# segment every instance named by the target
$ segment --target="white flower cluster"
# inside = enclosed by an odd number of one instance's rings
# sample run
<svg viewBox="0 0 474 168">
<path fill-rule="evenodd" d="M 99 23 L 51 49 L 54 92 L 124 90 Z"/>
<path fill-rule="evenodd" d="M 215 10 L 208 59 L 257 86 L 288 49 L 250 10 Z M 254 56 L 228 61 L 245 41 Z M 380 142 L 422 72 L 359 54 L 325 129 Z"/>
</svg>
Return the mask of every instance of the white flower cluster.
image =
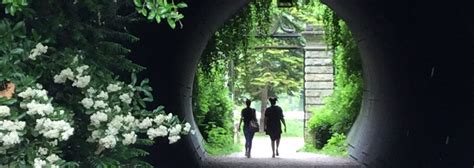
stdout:
<svg viewBox="0 0 474 168">
<path fill-rule="evenodd" d="M 177 142 L 180 138 L 179 134 L 180 134 L 182 130 L 182 126 L 178 124 L 173 127 L 169 128 L 169 137 L 168 137 L 170 145 L 171 144 Z"/>
<path fill-rule="evenodd" d="M 37 114 L 41 116 L 50 115 L 54 110 L 53 106 L 49 103 L 44 104 L 42 103 L 37 102 L 34 100 L 29 103 L 26 104 L 26 108 L 29 110 L 26 113 L 29 115 L 33 115 Z"/>
<path fill-rule="evenodd" d="M 130 85 L 124 86 L 124 83 L 112 83 L 105 86 L 96 88 L 90 87 L 83 88 L 82 92 L 85 96 L 79 103 L 85 108 L 86 114 L 90 114 L 90 127 L 87 128 L 92 132 L 86 142 L 99 143 L 99 149 L 108 149 L 113 148 L 118 144 L 126 145 L 135 144 L 138 138 L 136 132 L 142 132 L 147 134 L 149 139 L 153 140 L 158 137 L 165 137 L 169 135 L 169 139 L 170 143 L 174 143 L 180 139 L 180 135 L 189 133 L 190 127 L 189 123 L 183 124 L 174 124 L 173 114 L 165 115 L 161 114 L 154 117 L 147 117 L 140 119 L 132 114 L 130 105 L 133 100 L 134 87 Z M 61 73 L 56 77 L 60 83 L 64 83 L 67 79 L 71 78 L 75 79 L 74 74 L 66 69 L 64 73 Z M 78 70 L 78 74 L 84 72 L 87 68 Z"/>
<path fill-rule="evenodd" d="M 19 131 L 23 131 L 25 127 L 26 123 L 23 121 L 22 121 L 1 120 L 0 121 L 0 143 L 3 143 L 3 146 L 7 148 L 11 147 L 16 144 L 18 144 L 21 142 L 19 133 L 17 132 Z"/>
<path fill-rule="evenodd" d="M 67 82 L 65 81 L 69 80 L 73 81 L 72 87 L 73 86 L 80 88 L 84 88 L 90 83 L 91 77 L 92 76 L 87 75 L 86 70 L 88 70 L 89 66 L 87 65 L 83 65 L 81 66 L 80 66 L 75 69 L 76 73 L 75 74 L 71 68 L 69 68 L 63 69 L 60 73 L 60 74 L 54 76 L 54 82 L 57 83 L 61 84 Z"/>
<path fill-rule="evenodd" d="M 118 91 L 122 89 L 122 87 L 118 84 L 109 84 L 107 87 L 107 91 L 110 93 Z"/>
<path fill-rule="evenodd" d="M 95 126 L 99 126 L 101 122 L 105 122 L 109 119 L 108 118 L 107 114 L 106 114 L 102 112 L 98 112 L 90 116 L 91 124 Z"/>
<path fill-rule="evenodd" d="M 37 158 L 34 159 L 34 167 L 37 168 L 43 168 L 48 166 L 48 164 L 49 164 L 51 168 L 59 168 L 59 165 L 55 164 L 58 163 L 56 162 L 62 160 L 59 156 L 53 153 L 52 153 L 48 155 L 48 151 L 49 151 L 47 148 L 39 147 L 37 154 Z"/>
<path fill-rule="evenodd" d="M 69 139 L 75 130 L 67 120 L 64 110 L 56 110 L 51 103 L 51 100 L 48 96 L 48 92 L 39 84 L 34 85 L 36 86 L 26 88 L 26 89 L 18 94 L 18 97 L 22 98 L 20 104 L 20 108 L 26 111 L 19 111 L 28 114 L 26 115 L 22 115 L 19 119 L 33 122 L 16 121 L 6 119 L 16 113 L 16 111 L 12 112 L 9 106 L 0 106 L 0 153 L 5 154 L 8 149 L 17 150 L 18 144 L 28 142 L 28 146 L 46 146 L 50 148 L 54 148 L 58 145 L 58 141 L 64 141 Z M 32 166 L 38 168 L 50 167 L 53 168 L 59 168 L 60 161 L 63 161 L 58 155 L 53 152 L 57 150 L 48 150 L 48 148 L 39 147 Z M 39 50 L 34 52 L 40 52 Z"/>
<path fill-rule="evenodd" d="M 128 145 L 136 143 L 137 137 L 135 131 L 146 131 L 148 138 L 152 140 L 158 137 L 165 137 L 169 135 L 169 139 L 170 143 L 176 143 L 180 138 L 180 134 L 187 134 L 191 128 L 189 123 L 184 124 L 184 129 L 181 124 L 177 124 L 170 128 L 166 127 L 163 123 L 171 121 L 172 117 L 172 114 L 166 115 L 161 114 L 152 119 L 148 117 L 140 121 L 130 114 L 126 115 L 128 116 L 118 115 L 114 116 L 108 123 L 103 121 L 106 120 L 105 116 L 99 117 L 103 114 L 96 113 L 91 116 L 91 121 L 93 117 L 94 118 L 102 118 L 100 119 L 95 119 L 90 123 L 96 128 L 92 132 L 91 137 L 87 140 L 90 142 L 97 142 L 105 148 L 114 148 L 119 141 L 121 141 L 123 145 Z M 104 131 L 104 127 L 100 126 L 100 124 L 106 125 L 106 129 Z"/>
<path fill-rule="evenodd" d="M 47 52 L 48 46 L 44 46 L 42 43 L 38 43 L 35 47 L 35 48 L 31 50 L 29 55 L 28 58 L 32 60 L 36 60 L 37 56 L 44 54 Z"/>
<path fill-rule="evenodd" d="M 119 96 L 120 100 L 124 103 L 129 104 L 131 103 L 132 99 L 130 95 L 130 93 L 125 93 Z"/>
<path fill-rule="evenodd" d="M 86 109 L 90 109 L 94 104 L 94 101 L 90 98 L 85 98 L 80 102 Z"/>
<path fill-rule="evenodd" d="M 35 88 L 29 87 L 25 90 L 17 95 L 24 99 L 20 104 L 21 108 L 27 109 L 26 114 L 32 117 L 38 115 L 43 117 L 51 114 L 55 111 L 53 107 L 48 101 L 49 99 L 47 95 L 47 91 L 41 88 L 43 87 L 38 84 Z M 14 121 L 6 119 L 0 121 L 0 142 L 2 143 L 2 147 L 10 147 L 21 142 L 21 138 L 19 138 L 25 134 L 25 129 L 26 123 L 23 121 Z M 0 106 L 0 117 L 3 118 L 11 116 L 9 106 Z"/>
<path fill-rule="evenodd" d="M 55 154 L 52 154 L 47 157 L 46 156 L 46 160 L 44 160 L 40 158 L 35 158 L 34 161 L 34 168 L 43 168 L 48 166 L 48 164 L 50 168 L 59 168 L 60 166 L 55 164 L 56 161 L 63 160 L 60 157 Z"/>
<path fill-rule="evenodd" d="M 122 134 L 124 139 L 123 140 L 122 142 L 124 146 L 125 145 L 134 144 L 136 142 L 137 138 L 137 136 L 133 130 L 132 132 L 128 133 Z"/>
<path fill-rule="evenodd" d="M 60 115 L 64 114 L 64 110 L 60 110 L 56 111 L 52 105 L 48 100 L 47 91 L 43 89 L 41 85 L 37 85 L 36 88 L 29 87 L 24 91 L 18 94 L 23 100 L 21 103 L 20 108 L 27 109 L 26 114 L 34 118 L 37 116 L 41 117 L 35 119 L 36 123 L 34 126 L 35 130 L 44 137 L 50 140 L 55 141 L 57 140 L 62 141 L 68 140 L 71 135 L 73 135 L 74 130 L 68 122 L 64 120 L 52 120 L 48 117 L 54 116 L 58 114 Z"/>
<path fill-rule="evenodd" d="M 53 121 L 51 119 L 47 118 L 41 118 L 36 120 L 36 124 L 35 129 L 37 131 L 45 137 L 51 139 L 59 139 L 60 141 L 64 141 L 68 140 L 71 135 L 73 135 L 74 130 L 69 123 L 63 120 Z"/>
<path fill-rule="evenodd" d="M 0 118 L 10 116 L 10 108 L 7 106 L 0 106 Z"/>
<path fill-rule="evenodd" d="M 135 130 L 137 126 L 136 126 L 139 122 L 135 117 L 130 114 L 126 116 L 120 115 L 115 115 L 111 121 L 107 123 L 102 121 L 107 121 L 106 116 L 101 116 L 100 112 L 91 115 L 91 123 L 96 129 L 92 131 L 92 136 L 87 140 L 90 142 L 98 142 L 102 146 L 106 148 L 111 148 L 115 147 L 118 141 L 122 140 L 122 144 L 127 145 L 133 144 L 136 142 L 137 136 L 133 130 Z M 101 121 L 92 121 L 92 118 L 96 118 L 100 118 Z M 102 122 L 106 127 L 105 131 L 101 126 Z M 99 122 L 95 124 L 94 122 Z M 94 120 L 98 120 L 100 119 L 96 119 Z"/>
<path fill-rule="evenodd" d="M 37 114 L 41 116 L 49 115 L 53 113 L 54 109 L 50 102 L 45 102 L 49 99 L 47 95 L 47 91 L 43 89 L 38 89 L 29 87 L 25 90 L 17 95 L 25 100 L 20 104 L 20 108 L 27 109 L 27 114 L 32 116 Z M 43 86 L 39 85 L 36 87 L 43 88 L 41 87 Z"/>
<path fill-rule="evenodd" d="M 41 89 L 41 84 L 37 86 L 39 88 L 37 89 L 29 87 L 24 91 L 18 94 L 19 97 L 26 99 L 33 99 L 35 98 L 40 99 L 45 101 L 48 100 L 47 91 L 43 89 Z"/>
</svg>

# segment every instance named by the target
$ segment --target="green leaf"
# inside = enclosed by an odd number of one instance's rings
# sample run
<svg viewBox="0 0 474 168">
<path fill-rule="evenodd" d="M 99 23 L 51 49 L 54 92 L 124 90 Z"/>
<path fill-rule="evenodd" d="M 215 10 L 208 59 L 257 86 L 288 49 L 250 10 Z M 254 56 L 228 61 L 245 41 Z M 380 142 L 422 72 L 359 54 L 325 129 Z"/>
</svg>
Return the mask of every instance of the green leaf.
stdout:
<svg viewBox="0 0 474 168">
<path fill-rule="evenodd" d="M 186 3 L 182 2 L 178 3 L 176 6 L 179 8 L 184 8 L 188 7 Z"/>
<path fill-rule="evenodd" d="M 148 12 L 146 9 L 147 8 L 142 8 L 138 11 L 144 16 L 147 16 Z"/>
<path fill-rule="evenodd" d="M 156 15 L 155 19 L 157 23 L 160 23 L 161 21 L 161 16 L 160 15 Z"/>
<path fill-rule="evenodd" d="M 150 20 L 154 19 L 156 15 L 156 11 L 155 10 L 151 10 L 153 11 L 150 11 L 148 16 L 147 19 Z"/>
<path fill-rule="evenodd" d="M 164 108 L 166 107 L 162 106 L 158 106 L 157 108 L 153 110 L 153 113 L 164 113 Z"/>
<path fill-rule="evenodd" d="M 175 21 L 173 19 L 169 18 L 167 18 L 167 21 L 169 25 L 172 29 L 175 29 L 176 25 Z"/>
<path fill-rule="evenodd" d="M 134 0 L 134 2 L 135 6 L 141 8 L 142 6 L 142 1 L 140 0 Z"/>
<path fill-rule="evenodd" d="M 20 54 L 24 52 L 24 49 L 20 48 L 15 48 L 17 49 L 14 49 L 9 53 L 14 54 Z"/>
<path fill-rule="evenodd" d="M 135 86 L 137 81 L 137 77 L 136 73 L 132 73 L 131 76 L 131 81 L 130 85 Z"/>
<path fill-rule="evenodd" d="M 144 98 L 143 101 L 146 102 L 153 102 L 153 98 L 151 97 L 146 97 L 148 98 Z"/>
<path fill-rule="evenodd" d="M 0 97 L 0 104 L 3 105 L 11 105 L 17 102 L 17 100 L 15 99 L 9 99 L 2 97 Z"/>
<path fill-rule="evenodd" d="M 185 15 L 179 14 L 177 14 L 174 18 L 176 19 L 174 20 L 179 20 L 185 17 L 183 16 Z"/>
<path fill-rule="evenodd" d="M 153 3 L 148 1 L 146 3 L 146 7 L 151 10 L 153 9 Z"/>
<path fill-rule="evenodd" d="M 27 6 L 28 4 L 27 0 L 21 0 L 21 5 L 23 6 Z"/>
<path fill-rule="evenodd" d="M 149 79 L 144 79 L 143 81 L 142 79 L 140 86 L 144 86 L 149 84 Z"/>
<path fill-rule="evenodd" d="M 163 14 L 168 13 L 169 10 L 168 9 L 163 7 L 159 7 L 159 15 L 165 15 Z"/>
<path fill-rule="evenodd" d="M 16 9 L 12 4 L 7 11 L 6 9 L 6 12 L 12 14 L 10 15 L 14 16 L 16 12 Z"/>
</svg>

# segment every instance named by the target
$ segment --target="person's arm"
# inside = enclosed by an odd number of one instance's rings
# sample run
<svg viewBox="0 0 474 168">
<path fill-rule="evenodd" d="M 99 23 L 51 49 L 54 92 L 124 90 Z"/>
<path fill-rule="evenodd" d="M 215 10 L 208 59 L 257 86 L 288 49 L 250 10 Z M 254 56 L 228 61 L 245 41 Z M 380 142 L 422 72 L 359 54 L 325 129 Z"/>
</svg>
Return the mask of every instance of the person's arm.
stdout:
<svg viewBox="0 0 474 168">
<path fill-rule="evenodd" d="M 253 118 L 256 122 L 257 120 L 256 115 L 256 111 L 257 110 L 253 109 Z"/>
<path fill-rule="evenodd" d="M 241 113 L 240 123 L 239 121 L 238 128 L 238 132 L 240 132 L 241 124 L 243 120 L 243 110 Z"/>
<path fill-rule="evenodd" d="M 281 122 L 283 123 L 284 127 L 284 131 L 286 134 L 286 125 L 284 117 L 282 110 L 280 110 L 281 114 Z"/>
<path fill-rule="evenodd" d="M 265 110 L 264 124 L 264 131 L 268 130 L 267 129 L 267 124 L 268 117 L 267 113 L 268 115 L 267 110 Z"/>
</svg>

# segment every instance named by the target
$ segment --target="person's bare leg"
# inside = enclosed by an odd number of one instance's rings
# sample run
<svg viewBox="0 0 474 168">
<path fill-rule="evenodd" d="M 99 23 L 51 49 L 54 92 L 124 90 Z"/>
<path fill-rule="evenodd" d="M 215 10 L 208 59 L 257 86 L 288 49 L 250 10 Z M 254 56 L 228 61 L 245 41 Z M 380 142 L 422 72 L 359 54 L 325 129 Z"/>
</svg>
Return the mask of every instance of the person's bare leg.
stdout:
<svg viewBox="0 0 474 168">
<path fill-rule="evenodd" d="M 280 139 L 276 139 L 276 156 L 279 156 L 279 152 L 278 152 L 280 141 Z"/>
<path fill-rule="evenodd" d="M 273 140 L 271 140 L 272 154 L 272 158 L 276 157 L 275 156 L 275 141 Z"/>
<path fill-rule="evenodd" d="M 250 139 L 249 143 L 248 152 L 248 158 L 252 157 L 251 156 L 251 152 L 253 140 L 254 134 L 251 134 L 250 138 L 248 139 Z"/>
</svg>

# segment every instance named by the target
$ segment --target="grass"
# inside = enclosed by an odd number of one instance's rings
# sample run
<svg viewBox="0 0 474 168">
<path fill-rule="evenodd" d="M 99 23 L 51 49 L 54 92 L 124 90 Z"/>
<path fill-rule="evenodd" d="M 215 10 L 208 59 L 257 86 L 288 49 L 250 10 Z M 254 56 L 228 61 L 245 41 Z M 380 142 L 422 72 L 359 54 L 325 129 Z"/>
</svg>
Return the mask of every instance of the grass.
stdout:
<svg viewBox="0 0 474 168">
<path fill-rule="evenodd" d="M 302 120 L 299 120 L 294 119 L 290 120 L 285 120 L 287 127 L 287 132 L 283 132 L 282 135 L 282 137 L 303 137 L 304 135 L 304 124 Z M 269 136 L 262 132 L 258 132 L 254 134 L 256 135 L 254 136 Z M 282 125 L 282 132 L 284 128 Z"/>
<path fill-rule="evenodd" d="M 332 142 L 331 142 L 327 144 L 321 149 L 317 149 L 310 143 L 312 142 L 305 142 L 305 144 L 302 148 L 297 151 L 300 152 L 305 152 L 321 154 L 332 156 L 345 157 L 349 156 L 348 155 L 347 149 L 348 147 L 346 142 L 345 144 L 345 136 L 344 139 L 340 138 L 338 140 L 338 138 L 333 139 Z M 339 142 L 335 142 L 338 141 L 339 140 Z M 340 141 L 344 140 L 343 141 L 343 142 Z"/>
<path fill-rule="evenodd" d="M 304 135 L 304 122 L 303 120 L 299 120 L 294 119 L 290 120 L 287 120 L 285 121 L 287 126 L 287 132 L 284 132 L 282 135 L 282 136 L 287 137 L 303 137 Z"/>
<path fill-rule="evenodd" d="M 209 155 L 214 156 L 220 156 L 227 155 L 233 153 L 242 151 L 242 146 L 239 144 L 231 144 L 224 146 L 215 146 L 211 144 L 204 144 L 205 149 Z"/>
<path fill-rule="evenodd" d="M 347 157 L 348 155 L 347 151 L 343 151 L 343 152 L 329 148 L 317 149 L 312 145 L 310 144 L 305 144 L 302 148 L 297 151 L 298 152 L 306 152 L 311 153 L 322 154 L 331 156 L 342 157 Z"/>
</svg>

